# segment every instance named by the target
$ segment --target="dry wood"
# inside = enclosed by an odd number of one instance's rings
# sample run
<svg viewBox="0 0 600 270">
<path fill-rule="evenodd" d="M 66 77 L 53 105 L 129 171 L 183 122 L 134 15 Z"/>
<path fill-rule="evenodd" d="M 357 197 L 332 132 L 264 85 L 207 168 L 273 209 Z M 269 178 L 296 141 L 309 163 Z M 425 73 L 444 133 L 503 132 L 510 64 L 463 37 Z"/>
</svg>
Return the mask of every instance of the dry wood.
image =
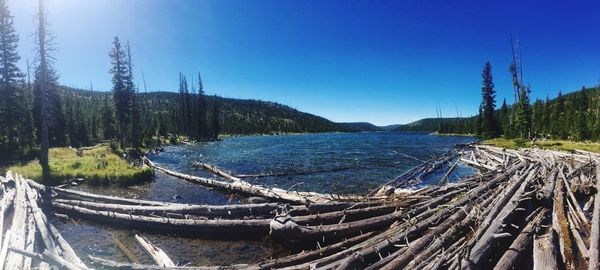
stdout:
<svg viewBox="0 0 600 270">
<path fill-rule="evenodd" d="M 189 266 L 191 267 L 183 266 L 165 267 L 154 265 L 146 265 L 125 263 L 121 263 L 92 256 L 88 256 L 90 259 L 99 264 L 110 269 L 145 270 L 163 270 L 167 269 L 174 270 L 235 270 L 239 269 L 252 270 L 256 270 L 259 268 L 255 266 L 243 265 L 219 266 L 202 267 L 200 266 Z"/>
<path fill-rule="evenodd" d="M 565 211 L 563 185 L 564 185 L 563 181 L 556 181 L 556 187 L 554 191 L 554 208 L 552 214 L 552 227 L 556 232 L 558 236 L 559 242 L 559 249 L 562 260 L 565 265 L 567 269 L 575 269 L 575 259 L 573 253 L 571 249 L 572 245 L 571 238 L 569 234 L 569 227 L 567 217 Z"/>
<path fill-rule="evenodd" d="M 184 174 L 163 168 L 154 164 L 149 159 L 144 159 L 149 166 L 165 173 L 188 181 L 202 185 L 221 189 L 231 191 L 273 199 L 274 200 L 300 204 L 306 204 L 341 200 L 360 201 L 360 197 L 344 196 L 335 197 L 312 192 L 294 192 L 276 188 L 268 188 L 261 186 L 248 183 L 240 180 L 238 181 L 227 182 Z"/>
<path fill-rule="evenodd" d="M 82 269 L 65 260 L 59 256 L 46 250 L 41 253 L 35 253 L 13 247 L 9 247 L 8 250 L 19 257 L 25 256 L 42 262 L 45 262 L 51 265 L 56 265 L 62 269 L 73 270 L 82 270 Z"/>
<path fill-rule="evenodd" d="M 15 181 L 15 189 L 16 191 L 12 223 L 10 229 L 12 233 L 8 245 L 11 247 L 24 250 L 25 248 L 27 233 L 26 225 L 27 223 L 27 209 L 24 185 L 19 181 Z M 5 269 L 22 269 L 24 260 L 23 256 L 9 252 L 6 259 Z"/>
<path fill-rule="evenodd" d="M 154 261 L 156 264 L 162 267 L 172 267 L 176 266 L 175 264 L 168 256 L 163 250 L 157 247 L 152 244 L 147 240 L 136 234 L 135 238 L 137 242 L 146 252 Z"/>
<path fill-rule="evenodd" d="M 301 253 L 261 263 L 259 265 L 261 269 L 269 269 L 286 267 L 316 259 L 330 255 L 340 251 L 348 247 L 367 239 L 373 235 L 373 232 L 370 232 L 353 237 L 332 245 L 316 249 L 316 250 Z"/>
<path fill-rule="evenodd" d="M 233 181 L 243 181 L 238 177 L 232 175 L 232 174 L 219 169 L 216 166 L 205 163 L 200 162 L 196 162 L 192 165 L 194 165 L 194 167 L 199 167 L 210 172 Z"/>
<path fill-rule="evenodd" d="M 472 248 L 468 257 L 464 263 L 470 267 L 479 267 L 486 262 L 491 253 L 494 243 L 498 242 L 498 239 L 493 236 L 503 231 L 502 224 L 506 223 L 505 221 L 515 210 L 519 204 L 522 197 L 529 183 L 536 174 L 536 169 L 532 169 L 528 174 L 522 174 L 527 177 L 521 177 L 522 181 L 518 181 L 519 185 L 518 189 L 509 194 L 510 198 L 505 204 L 499 204 L 495 206 L 501 209 L 498 214 L 490 224 L 478 238 L 476 243 Z"/>
<path fill-rule="evenodd" d="M 233 233 L 245 233 L 266 234 L 269 230 L 269 219 L 250 220 L 203 220 L 187 219 L 165 218 L 119 213 L 107 211 L 100 211 L 58 203 L 51 203 L 57 209 L 108 223 L 129 226 L 143 230 L 163 230 L 183 232 L 208 233 L 222 233 L 225 235 Z"/>
<path fill-rule="evenodd" d="M 154 214 L 159 215 L 164 213 L 185 214 L 209 217 L 240 218 L 247 216 L 271 215 L 281 205 L 277 203 L 253 204 L 227 205 L 179 205 L 159 206 L 137 205 L 129 205 L 102 203 L 93 202 L 78 200 L 74 200 L 54 199 L 53 202 L 83 207 L 96 210 L 112 211 L 121 213 L 142 214 Z"/>
<path fill-rule="evenodd" d="M 589 262 L 588 269 L 600 269 L 600 251 L 599 253 L 600 247 L 600 164 L 596 163 L 596 193 L 594 196 L 595 200 L 594 201 L 593 211 L 591 223 L 590 245 L 589 256 L 590 258 Z"/>
<path fill-rule="evenodd" d="M 545 211 L 537 211 L 533 219 L 527 223 L 527 224 L 515 239 L 497 263 L 494 268 L 494 270 L 507 270 L 512 269 L 518 260 L 519 260 L 520 256 L 524 254 L 526 249 L 530 246 L 533 241 L 532 237 L 535 231 L 534 231 L 546 213 Z"/>
<path fill-rule="evenodd" d="M 558 269 L 558 264 L 557 260 L 558 256 L 558 253 L 554 244 L 554 230 L 550 229 L 544 234 L 539 236 L 535 236 L 533 240 L 533 270 L 553 270 Z"/>
<path fill-rule="evenodd" d="M 128 249 L 124 243 L 120 240 L 112 233 L 111 234 L 112 238 L 115 245 L 132 263 L 139 264 L 140 262 L 136 255 L 135 255 Z"/>
<path fill-rule="evenodd" d="M 423 257 L 418 258 L 421 252 L 426 248 L 430 249 L 433 241 L 435 237 L 440 236 L 449 230 L 451 233 L 441 237 L 438 239 L 437 243 L 433 243 L 433 245 L 441 245 L 440 241 L 444 241 L 453 236 L 457 231 L 462 230 L 472 222 L 472 216 L 467 218 L 468 214 L 471 210 L 472 206 L 468 205 L 457 211 L 442 223 L 434 228 L 424 236 L 409 244 L 408 248 L 404 253 L 397 257 L 384 267 L 382 269 L 390 270 L 393 269 L 401 269 L 407 266 L 411 261 L 416 262 L 423 261 Z M 429 256 L 430 254 L 425 255 Z"/>
</svg>

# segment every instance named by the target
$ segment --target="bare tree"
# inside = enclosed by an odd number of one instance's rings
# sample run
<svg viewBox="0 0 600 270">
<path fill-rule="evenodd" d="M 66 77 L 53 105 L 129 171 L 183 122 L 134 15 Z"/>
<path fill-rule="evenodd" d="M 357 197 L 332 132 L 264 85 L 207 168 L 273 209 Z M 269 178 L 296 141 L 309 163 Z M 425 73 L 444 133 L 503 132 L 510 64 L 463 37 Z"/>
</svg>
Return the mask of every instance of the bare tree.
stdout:
<svg viewBox="0 0 600 270">
<path fill-rule="evenodd" d="M 50 172 L 48 155 L 49 151 L 49 125 L 48 120 L 49 122 L 47 103 L 47 87 L 46 83 L 47 75 L 46 48 L 45 49 L 46 38 L 44 2 L 45 1 L 39 0 L 38 21 L 39 22 L 38 31 L 39 53 L 40 66 L 39 70 L 40 74 L 40 88 L 41 132 L 41 139 L 40 164 L 42 168 L 42 182 L 47 185 L 50 180 Z"/>
</svg>

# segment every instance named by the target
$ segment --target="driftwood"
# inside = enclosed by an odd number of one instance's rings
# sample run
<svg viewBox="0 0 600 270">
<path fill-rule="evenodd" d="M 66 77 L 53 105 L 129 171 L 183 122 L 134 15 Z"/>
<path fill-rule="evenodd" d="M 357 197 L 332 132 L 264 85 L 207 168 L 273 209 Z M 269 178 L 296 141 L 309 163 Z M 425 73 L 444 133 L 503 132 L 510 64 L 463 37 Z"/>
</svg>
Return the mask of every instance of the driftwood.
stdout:
<svg viewBox="0 0 600 270">
<path fill-rule="evenodd" d="M 61 211 L 90 218 L 96 220 L 100 220 L 107 223 L 112 223 L 140 229 L 165 230 L 170 231 L 204 233 L 221 233 L 225 235 L 232 232 L 241 233 L 249 233 L 264 234 L 268 232 L 270 219 L 258 220 L 232 220 L 228 219 L 220 220 L 205 220 L 187 219 L 167 218 L 118 213 L 109 211 L 100 211 L 53 202 L 53 206 Z"/>
<path fill-rule="evenodd" d="M 47 188 L 33 182 L 25 186 L 25 204 L 17 203 L 19 179 L 0 180 L 2 201 L 11 201 L 10 194 L 14 194 L 13 207 L 4 207 L 9 212 L 18 205 L 25 205 L 24 231 L 14 224 L 14 212 L 6 224 L 9 228 L 3 236 L 2 246 L 8 252 L 8 240 L 18 239 L 15 232 L 27 239 L 36 236 L 34 252 L 52 254 L 80 268 L 66 250 L 56 231 L 36 209 L 41 201 L 59 211 L 112 225 L 196 235 L 204 233 L 226 235 L 230 237 L 266 234 L 270 231 L 274 241 L 290 244 L 298 242 L 315 248 L 280 258 L 266 260 L 249 265 L 215 266 L 171 266 L 170 269 L 448 269 L 512 269 L 529 265 L 536 269 L 556 269 L 564 266 L 568 269 L 597 269 L 599 218 L 598 193 L 600 182 L 599 156 L 580 152 L 570 153 L 536 149 L 504 150 L 486 146 L 464 147 L 460 157 L 482 168 L 481 172 L 456 182 L 405 192 L 399 186 L 412 183 L 431 173 L 448 175 L 441 169 L 453 165 L 455 159 L 434 159 L 440 163 L 423 165 L 408 171 L 400 180 L 381 187 L 376 198 L 355 196 L 356 202 L 350 202 L 341 196 L 285 191 L 252 185 L 231 174 L 220 180 L 218 184 L 231 191 L 243 193 L 242 189 L 251 189 L 254 193 L 283 203 L 217 206 L 177 204 L 110 197 L 56 188 Z M 119 269 L 164 269 L 159 266 L 115 262 L 98 258 L 91 258 L 96 264 Z M 22 265 L 47 269 L 51 263 L 24 259 Z M 31 234 L 31 219 L 44 226 Z M 162 258 L 156 248 L 150 248 L 150 253 Z M 197 181 L 218 181 L 202 178 Z"/>
<path fill-rule="evenodd" d="M 594 201 L 593 211 L 591 225 L 590 243 L 589 258 L 589 264 L 588 269 L 600 269 L 600 251 L 599 253 L 600 247 L 600 164 L 596 164 L 596 193 L 594 196 L 595 200 Z"/>
<path fill-rule="evenodd" d="M 517 262 L 521 255 L 525 254 L 525 251 L 533 241 L 534 228 L 538 225 L 545 213 L 546 212 L 538 211 L 534 218 L 526 225 L 503 255 L 495 266 L 493 270 L 507 270 L 512 269 Z"/>
<path fill-rule="evenodd" d="M 158 266 L 165 267 L 172 267 L 176 266 L 175 264 L 168 256 L 163 250 L 157 247 L 152 244 L 147 240 L 136 234 L 135 238 L 137 242 L 155 262 Z"/>
<path fill-rule="evenodd" d="M 87 256 L 92 260 L 97 263 L 103 266 L 111 269 L 134 270 L 164 270 L 168 269 L 173 270 L 227 270 L 246 269 L 248 270 L 259 269 L 255 266 L 242 265 L 220 266 L 203 267 L 199 266 L 189 266 L 191 267 L 182 266 L 166 267 L 154 265 L 146 265 L 126 263 L 121 263 L 92 256 Z"/>
<path fill-rule="evenodd" d="M 42 253 L 35 253 L 13 247 L 9 247 L 8 250 L 18 256 L 23 257 L 27 257 L 41 261 L 49 264 L 58 266 L 63 269 L 72 270 L 82 270 L 78 266 L 74 265 L 70 262 L 69 262 L 57 255 L 45 249 Z"/>
<path fill-rule="evenodd" d="M 558 269 L 558 264 L 557 260 L 558 256 L 558 253 L 554 244 L 555 236 L 554 230 L 550 229 L 544 234 L 539 236 L 535 236 L 533 240 L 533 270 L 551 270 Z"/>
<path fill-rule="evenodd" d="M 253 185 L 245 181 L 239 180 L 228 182 L 194 176 L 173 171 L 156 165 L 147 159 L 144 159 L 145 163 L 151 167 L 170 175 L 195 183 L 205 186 L 212 187 L 235 192 L 268 198 L 273 200 L 301 204 L 320 203 L 334 201 L 360 201 L 365 199 L 358 196 L 333 196 L 312 192 L 298 192 L 290 191 L 278 188 L 269 188 L 258 185 Z"/>
</svg>

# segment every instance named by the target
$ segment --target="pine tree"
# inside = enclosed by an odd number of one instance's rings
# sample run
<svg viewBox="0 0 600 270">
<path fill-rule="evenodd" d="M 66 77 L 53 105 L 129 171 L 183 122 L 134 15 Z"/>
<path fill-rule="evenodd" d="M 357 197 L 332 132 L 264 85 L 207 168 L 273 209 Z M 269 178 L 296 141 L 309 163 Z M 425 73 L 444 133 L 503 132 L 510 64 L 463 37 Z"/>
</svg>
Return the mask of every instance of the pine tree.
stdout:
<svg viewBox="0 0 600 270">
<path fill-rule="evenodd" d="M 17 52 L 17 47 L 19 39 L 13 26 L 13 19 L 7 5 L 6 0 L 0 0 L 0 152 L 10 158 L 16 158 L 12 155 L 18 155 L 17 150 L 30 146 L 32 137 L 31 121 L 31 117 L 26 89 L 23 79 L 24 77 L 17 65 L 20 58 Z"/>
<path fill-rule="evenodd" d="M 65 116 L 64 106 L 62 98 L 58 91 L 59 84 L 56 72 L 52 66 L 47 63 L 46 66 L 46 76 L 42 78 L 41 66 L 36 69 L 33 89 L 34 93 L 34 120 L 37 131 L 38 138 L 43 137 L 43 127 L 44 117 L 46 117 L 47 125 L 48 143 L 50 147 L 66 146 L 68 143 L 68 137 L 67 120 Z M 45 114 L 42 114 L 42 104 L 43 100 L 46 104 Z M 42 87 L 45 87 L 45 96 L 43 93 Z"/>
<path fill-rule="evenodd" d="M 220 131 L 220 125 L 219 121 L 220 117 L 220 110 L 218 101 L 216 96 L 214 96 L 214 101 L 212 113 L 212 124 L 211 122 L 212 130 L 212 140 L 218 140 L 219 135 Z"/>
<path fill-rule="evenodd" d="M 510 114 L 506 101 L 506 99 L 503 99 L 503 102 L 501 106 L 499 114 L 500 116 L 499 118 L 501 123 L 502 133 L 506 137 L 510 138 L 511 131 L 510 122 Z"/>
<path fill-rule="evenodd" d="M 139 95 L 136 90 L 132 96 L 132 116 L 131 135 L 132 145 L 136 150 L 142 146 L 142 136 L 140 111 L 139 100 Z"/>
<path fill-rule="evenodd" d="M 179 87 L 180 101 L 177 122 L 178 133 L 181 134 L 185 133 L 186 128 L 186 120 L 185 118 L 187 114 L 186 115 L 185 99 L 184 80 L 184 76 L 180 71 L 179 76 Z"/>
<path fill-rule="evenodd" d="M 115 121 L 113 115 L 113 111 L 109 101 L 109 97 L 108 97 L 104 99 L 102 113 L 102 117 L 101 122 L 102 128 L 103 138 L 106 139 L 110 140 L 115 138 L 116 134 L 115 127 Z"/>
<path fill-rule="evenodd" d="M 118 138 L 122 147 L 126 146 L 131 106 L 130 98 L 131 96 L 127 79 L 129 75 L 127 65 L 128 65 L 127 56 L 118 37 L 114 37 L 113 46 L 109 54 L 110 55 L 112 68 L 108 71 L 113 75 L 112 80 L 113 85 L 112 89 L 116 118 L 118 126 Z"/>
<path fill-rule="evenodd" d="M 495 93 L 492 74 L 491 71 L 491 66 L 490 62 L 486 62 L 483 68 L 482 75 L 483 83 L 481 90 L 482 100 L 480 108 L 481 134 L 484 138 L 492 138 L 498 136 L 499 134 L 497 121 L 495 117 Z"/>
<path fill-rule="evenodd" d="M 205 140 L 209 138 L 207 119 L 207 105 L 206 100 L 203 83 L 199 72 L 198 75 L 198 95 L 196 101 L 196 106 L 197 118 L 196 116 L 197 123 L 196 123 L 198 131 L 198 140 Z"/>
</svg>

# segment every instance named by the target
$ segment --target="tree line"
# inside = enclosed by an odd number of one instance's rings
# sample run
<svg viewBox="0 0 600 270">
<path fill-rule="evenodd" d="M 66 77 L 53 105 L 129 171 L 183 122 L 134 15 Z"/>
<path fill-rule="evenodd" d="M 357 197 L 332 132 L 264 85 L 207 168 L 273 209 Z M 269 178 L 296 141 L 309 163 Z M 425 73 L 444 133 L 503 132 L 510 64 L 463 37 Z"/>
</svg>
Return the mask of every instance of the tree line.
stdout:
<svg viewBox="0 0 600 270">
<path fill-rule="evenodd" d="M 28 61 L 27 71 L 23 72 L 18 65 L 20 58 L 17 48 L 19 37 L 13 25 L 13 18 L 7 4 L 7 0 L 0 0 L 0 161 L 30 158 L 39 154 L 42 165 L 47 165 L 47 153 L 49 147 L 64 146 L 85 146 L 106 140 L 116 140 L 121 148 L 130 148 L 137 149 L 145 145 L 154 143 L 162 128 L 162 133 L 188 137 L 192 140 L 213 140 L 218 138 L 219 130 L 219 106 L 215 101 L 209 113 L 201 80 L 198 74 L 198 92 L 189 92 L 186 78 L 180 75 L 181 104 L 171 107 L 173 118 L 162 122 L 163 112 L 151 112 L 147 100 L 141 100 L 138 88 L 134 83 L 134 73 L 131 48 L 127 42 L 124 46 L 116 36 L 109 54 L 111 66 L 108 73 L 112 76 L 112 95 L 93 95 L 86 97 L 67 90 L 59 85 L 57 72 L 54 68 L 54 59 L 50 54 L 53 49 L 50 41 L 52 37 L 47 28 L 43 0 L 39 0 L 37 19 L 38 26 L 35 34 L 36 52 L 33 75 Z M 171 121 L 176 124 L 175 129 L 164 122 Z"/>
<path fill-rule="evenodd" d="M 581 141 L 591 140 L 600 141 L 600 87 L 588 88 L 584 87 L 578 91 L 564 95 L 560 92 L 556 98 L 536 99 L 532 104 L 530 100 L 531 86 L 523 84 L 523 73 L 519 46 L 513 46 L 513 60 L 508 69 L 511 76 L 515 99 L 515 104 L 508 105 L 505 98 L 499 108 L 496 107 L 496 93 L 494 87 L 491 64 L 488 62 L 483 65 L 482 74 L 481 102 L 478 115 L 470 118 L 458 118 L 453 121 L 439 121 L 438 131 L 444 133 L 451 133 L 476 134 L 481 137 L 486 138 L 504 137 L 510 139 L 563 139 Z"/>
<path fill-rule="evenodd" d="M 76 147 L 89 146 L 104 141 L 112 141 L 122 149 L 133 149 L 158 145 L 166 138 L 187 138 L 191 141 L 216 140 L 220 133 L 235 134 L 263 134 L 348 131 L 334 122 L 277 103 L 254 100 L 239 100 L 206 95 L 203 80 L 199 73 L 191 79 L 179 73 L 179 92 L 147 92 L 145 79 L 142 74 L 143 91 L 135 84 L 132 46 L 114 37 L 107 59 L 110 66 L 107 70 L 112 82 L 111 92 L 96 92 L 91 85 L 89 91 L 61 86 L 58 74 L 53 65 L 52 49 L 43 11 L 43 0 L 40 1 L 36 38 L 37 56 L 31 66 L 28 62 L 26 70 L 21 70 L 18 65 L 20 58 L 17 49 L 19 37 L 13 26 L 11 15 L 6 0 L 0 0 L 0 163 L 19 159 L 28 160 L 38 156 L 43 161 L 49 147 L 71 146 Z M 42 148 L 45 137 L 47 144 Z"/>
</svg>

